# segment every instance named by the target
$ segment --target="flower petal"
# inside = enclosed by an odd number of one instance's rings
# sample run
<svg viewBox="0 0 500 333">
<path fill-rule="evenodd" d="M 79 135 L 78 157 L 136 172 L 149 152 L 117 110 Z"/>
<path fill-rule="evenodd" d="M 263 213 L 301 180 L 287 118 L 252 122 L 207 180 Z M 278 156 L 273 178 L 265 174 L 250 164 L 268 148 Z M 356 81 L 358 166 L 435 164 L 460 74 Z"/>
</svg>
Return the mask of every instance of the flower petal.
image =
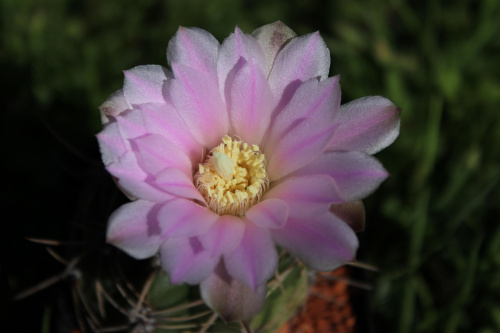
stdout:
<svg viewBox="0 0 500 333">
<path fill-rule="evenodd" d="M 330 176 L 322 175 L 317 175 L 315 176 L 295 177 L 287 179 L 270 189 L 264 196 L 264 201 L 273 198 L 284 200 L 288 203 L 289 209 L 294 211 L 294 216 L 299 213 L 309 216 L 315 215 L 319 211 L 325 212 L 328 211 L 332 203 L 341 203 L 345 201 L 340 195 L 337 186 Z M 292 211 L 288 213 L 292 216 Z"/>
<path fill-rule="evenodd" d="M 289 209 L 287 204 L 285 201 L 273 198 L 269 198 L 253 206 L 245 212 L 245 216 L 254 223 L 260 227 L 264 228 L 277 229 L 282 228 L 286 223 L 288 216 L 288 211 Z"/>
<path fill-rule="evenodd" d="M 336 120 L 340 125 L 331 140 L 329 145 L 328 150 L 333 151 L 349 151 L 353 150 L 362 151 L 369 154 L 373 154 L 392 144 L 399 134 L 400 122 L 400 110 L 396 105 L 386 98 L 378 96 L 371 96 L 358 99 L 346 104 L 342 105 L 337 115 Z"/>
<path fill-rule="evenodd" d="M 129 106 L 123 94 L 123 89 L 120 89 L 109 96 L 107 100 L 99 107 L 101 114 L 101 120 L 103 125 L 107 124 L 110 120 L 110 118 L 117 116 L 121 113 L 129 108 Z"/>
<path fill-rule="evenodd" d="M 139 200 L 123 205 L 113 212 L 109 219 L 107 233 L 107 242 L 116 246 L 131 256 L 137 259 L 144 259 L 155 255 L 159 248 L 162 242 L 160 235 L 160 228 L 158 223 L 157 214 L 159 206 L 152 202 L 142 200 Z"/>
<path fill-rule="evenodd" d="M 330 53 L 318 31 L 304 36 L 294 38 L 287 44 L 282 49 L 277 56 L 269 77 L 269 82 L 274 95 L 288 98 L 290 94 L 284 94 L 285 90 L 289 89 L 293 90 L 298 86 L 297 83 L 303 82 L 315 77 L 319 77 L 324 80 L 328 75 L 330 63 Z"/>
<path fill-rule="evenodd" d="M 193 183 L 192 177 L 187 176 L 187 175 L 178 169 L 174 168 L 165 169 L 157 175 L 154 184 L 156 185 L 164 191 L 173 195 L 183 197 L 188 199 L 192 199 L 197 200 L 201 202 L 205 202 L 205 199 L 201 195 L 201 194 L 195 187 Z"/>
<path fill-rule="evenodd" d="M 203 147 L 192 135 L 189 129 L 182 118 L 171 104 L 166 103 L 164 104 L 143 104 L 138 106 L 138 110 L 134 110 L 131 112 L 136 112 L 142 115 L 145 127 L 147 132 L 161 135 L 167 140 L 181 149 L 190 159 L 193 165 L 195 165 L 200 162 L 202 154 Z"/>
<path fill-rule="evenodd" d="M 300 85 L 290 101 L 278 114 L 272 123 L 269 136 L 266 142 L 265 153 L 269 155 L 273 155 L 274 150 L 285 135 L 301 123 L 308 119 L 317 119 L 322 124 L 334 124 L 335 113 L 337 113 L 340 106 L 340 96 L 341 94 L 338 75 L 324 80 L 320 82 L 315 78 L 309 80 Z M 316 129 L 312 126 L 312 130 Z"/>
<path fill-rule="evenodd" d="M 160 255 L 163 268 L 169 273 L 170 280 L 172 284 L 179 284 L 184 282 L 190 284 L 198 284 L 209 276 L 212 272 L 220 259 L 219 257 L 214 258 L 210 257 L 209 253 L 205 250 L 199 240 L 195 237 L 188 238 L 182 237 L 177 237 L 166 240 L 161 247 Z"/>
<path fill-rule="evenodd" d="M 174 196 L 163 191 L 153 184 L 150 175 L 146 174 L 138 164 L 135 153 L 131 151 L 128 151 L 116 161 L 109 164 L 106 168 L 114 177 L 118 178 L 118 184 L 120 188 L 131 200 L 139 198 L 153 202 L 163 202 L 172 199 Z"/>
<path fill-rule="evenodd" d="M 272 153 L 269 161 L 267 170 L 270 181 L 278 180 L 315 160 L 324 150 L 338 125 L 334 123 L 324 121 L 320 118 L 314 118 L 312 119 L 307 119 L 297 125 L 286 134 L 277 145 Z"/>
<path fill-rule="evenodd" d="M 381 182 L 387 178 L 388 174 L 379 161 L 373 157 L 361 152 L 353 151 L 351 152 L 338 152 L 324 153 L 317 159 L 308 165 L 294 173 L 294 176 L 302 176 L 318 174 L 325 174 L 331 176 L 335 181 L 339 189 L 341 196 L 347 201 L 352 201 L 361 199 L 369 195 L 379 186 Z"/>
<path fill-rule="evenodd" d="M 167 49 L 167 57 L 170 67 L 174 63 L 180 64 L 191 67 L 199 71 L 207 73 L 215 79 L 216 77 L 216 64 L 219 47 L 219 43 L 215 37 L 208 32 L 202 29 L 194 27 L 179 27 L 179 29 L 169 42 Z"/>
<path fill-rule="evenodd" d="M 211 257 L 219 256 L 219 255 L 233 251 L 240 243 L 245 229 L 245 226 L 241 218 L 229 215 L 225 215 L 219 217 L 216 223 L 204 234 L 198 237 L 204 248 L 209 252 Z"/>
<path fill-rule="evenodd" d="M 229 120 L 227 111 L 222 102 L 218 87 L 210 77 L 205 73 L 177 63 L 171 63 L 176 79 L 169 81 L 168 92 L 172 102 L 190 130 L 192 135 L 204 146 L 212 148 L 218 144 L 223 136 L 227 134 L 229 129 Z"/>
<path fill-rule="evenodd" d="M 165 67 L 158 65 L 141 65 L 125 71 L 124 72 L 125 77 L 123 91 L 124 96 L 129 105 L 136 105 L 144 103 L 164 103 L 163 86 L 165 81 L 172 77 L 172 74 Z"/>
<path fill-rule="evenodd" d="M 130 110 L 125 110 L 120 116 L 115 118 L 118 125 L 118 129 L 123 140 L 128 149 L 130 149 L 130 144 L 128 140 L 136 138 L 147 134 L 144 124 L 143 117 L 139 114 Z"/>
<path fill-rule="evenodd" d="M 218 215 L 208 209 L 197 204 L 189 200 L 180 198 L 171 200 L 162 206 L 158 213 L 158 217 L 161 229 L 162 238 L 175 237 L 189 237 L 201 235 L 207 231 L 218 219 Z"/>
<path fill-rule="evenodd" d="M 105 166 L 107 166 L 113 162 L 118 161 L 118 158 L 127 152 L 127 146 L 124 141 L 120 133 L 117 122 L 113 121 L 106 124 L 101 132 L 96 135 L 98 141 L 102 159 Z"/>
<path fill-rule="evenodd" d="M 266 69 L 264 74 L 268 77 L 270 73 L 276 57 L 278 53 L 286 43 L 296 36 L 296 33 L 294 32 L 287 26 L 280 21 L 279 21 L 265 25 L 255 30 L 252 35 L 260 45 L 265 55 Z"/>
<path fill-rule="evenodd" d="M 192 176 L 191 162 L 185 153 L 160 135 L 154 134 L 150 134 L 131 140 L 130 141 L 132 148 L 136 155 L 139 166 L 148 174 L 155 176 L 165 169 L 171 167 L 177 168 L 183 172 L 188 176 Z"/>
<path fill-rule="evenodd" d="M 230 103 L 231 98 L 230 94 L 234 75 L 248 61 L 253 60 L 256 66 L 264 73 L 265 67 L 265 60 L 263 52 L 256 40 L 250 35 L 243 33 L 237 26 L 235 32 L 225 39 L 220 49 L 217 61 L 217 70 L 220 93 L 224 98 L 227 103 Z"/>
<path fill-rule="evenodd" d="M 256 226 L 251 222 L 247 220 L 243 237 L 240 244 L 233 252 L 223 255 L 227 271 L 232 277 L 245 283 L 255 290 L 263 283 L 267 281 L 274 273 L 277 265 L 278 259 L 277 253 L 269 231 Z"/>
<path fill-rule="evenodd" d="M 274 98 L 271 92 L 267 81 L 264 75 L 252 59 L 250 60 L 237 72 L 231 87 L 230 110 L 231 123 L 234 131 L 243 141 L 253 144 L 259 145 L 269 125 L 271 113 L 274 106 Z"/>
<path fill-rule="evenodd" d="M 274 239 L 278 244 L 316 270 L 323 271 L 330 271 L 354 259 L 358 245 L 358 241 L 353 230 L 348 225 L 332 214 L 328 213 L 320 216 L 313 216 L 303 219 L 290 218 L 284 228 L 272 231 Z"/>
<path fill-rule="evenodd" d="M 208 276 L 200 285 L 200 289 L 201 295 L 206 304 L 221 316 L 226 322 L 230 322 L 238 320 L 246 320 L 251 318 L 258 314 L 264 305 L 267 291 L 266 282 L 259 285 L 255 290 L 251 288 L 245 283 L 231 277 L 228 273 L 222 260 L 215 269 L 213 273 Z"/>
</svg>

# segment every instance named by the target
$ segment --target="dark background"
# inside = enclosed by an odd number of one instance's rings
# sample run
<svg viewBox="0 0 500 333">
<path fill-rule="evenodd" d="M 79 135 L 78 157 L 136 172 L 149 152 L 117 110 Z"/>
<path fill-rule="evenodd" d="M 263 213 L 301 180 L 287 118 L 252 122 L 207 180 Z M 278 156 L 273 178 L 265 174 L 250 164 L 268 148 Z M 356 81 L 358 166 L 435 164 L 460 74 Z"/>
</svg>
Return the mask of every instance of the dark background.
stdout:
<svg viewBox="0 0 500 333">
<path fill-rule="evenodd" d="M 2 195 L 3 226 L 0 271 L 2 332 L 48 332 L 63 281 L 20 301 L 13 301 L 13 297 L 29 287 L 62 271 L 64 267 L 48 254 L 44 246 L 26 241 L 27 237 L 102 244 L 107 217 L 124 199 L 102 167 L 95 135 L 100 129 L 98 107 L 109 94 L 121 87 L 123 78 L 121 71 L 142 64 L 166 64 L 165 47 L 179 25 L 203 27 L 221 41 L 237 26 L 249 33 L 261 25 L 281 20 L 300 35 L 319 30 L 330 49 L 332 58 L 331 75 L 342 74 L 343 103 L 367 95 L 384 95 L 402 108 L 401 134 L 394 144 L 377 155 L 392 176 L 366 202 L 367 226 L 363 236 L 362 260 L 380 268 L 381 272 L 368 276 L 375 289 L 369 294 L 374 325 L 377 332 L 470 332 L 491 333 L 500 331 L 500 190 L 500 19 L 500 2 L 493 0 L 476 1 L 470 0 L 446 1 L 363 0 L 351 1 L 190 0 L 152 1 L 1 0 L 0 5 L 0 72 Z M 72 243 L 57 251 L 68 258 L 81 245 Z"/>
</svg>

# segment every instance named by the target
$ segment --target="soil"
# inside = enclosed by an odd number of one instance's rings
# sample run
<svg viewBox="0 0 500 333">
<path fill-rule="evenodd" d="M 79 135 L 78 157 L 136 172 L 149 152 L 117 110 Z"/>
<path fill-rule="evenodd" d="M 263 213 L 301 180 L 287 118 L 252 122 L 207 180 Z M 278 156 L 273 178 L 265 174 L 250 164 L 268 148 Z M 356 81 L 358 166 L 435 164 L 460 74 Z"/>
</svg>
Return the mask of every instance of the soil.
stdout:
<svg viewBox="0 0 500 333">
<path fill-rule="evenodd" d="M 356 320 L 349 295 L 349 287 L 347 283 L 336 279 L 348 279 L 348 267 L 341 267 L 333 272 L 317 274 L 315 282 L 311 290 L 305 306 L 299 310 L 298 314 L 283 326 L 277 333 L 355 333 Z"/>
</svg>

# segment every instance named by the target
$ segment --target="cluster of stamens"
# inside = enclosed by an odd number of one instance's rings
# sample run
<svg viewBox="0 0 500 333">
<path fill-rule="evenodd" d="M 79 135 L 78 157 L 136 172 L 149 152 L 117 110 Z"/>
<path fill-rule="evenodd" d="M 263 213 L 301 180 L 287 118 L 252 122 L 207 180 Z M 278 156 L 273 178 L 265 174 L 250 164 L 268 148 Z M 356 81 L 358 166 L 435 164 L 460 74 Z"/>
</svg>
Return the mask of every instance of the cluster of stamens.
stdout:
<svg viewBox="0 0 500 333">
<path fill-rule="evenodd" d="M 227 215 L 243 216 L 246 210 L 260 201 L 262 195 L 267 188 L 269 182 L 265 168 L 265 157 L 257 145 L 249 145 L 244 142 L 231 139 L 227 134 L 222 140 L 222 143 L 210 151 L 207 158 L 204 163 L 200 164 L 198 170 L 194 176 L 194 181 L 195 185 L 207 202 L 208 208 L 220 215 Z"/>
</svg>

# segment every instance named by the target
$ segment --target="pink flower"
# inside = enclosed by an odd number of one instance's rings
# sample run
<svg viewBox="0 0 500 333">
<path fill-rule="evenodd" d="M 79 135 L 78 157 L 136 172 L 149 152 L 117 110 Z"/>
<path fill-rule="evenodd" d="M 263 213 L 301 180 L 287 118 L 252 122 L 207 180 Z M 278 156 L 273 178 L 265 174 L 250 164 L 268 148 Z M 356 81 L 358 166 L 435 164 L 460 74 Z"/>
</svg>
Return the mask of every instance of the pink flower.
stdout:
<svg viewBox="0 0 500 333">
<path fill-rule="evenodd" d="M 361 207 L 351 203 L 368 196 L 388 175 L 380 163 L 370 155 L 393 143 L 399 132 L 399 108 L 383 97 L 365 97 L 340 107 L 339 76 L 329 77 L 330 53 L 318 32 L 299 37 L 280 21 L 259 28 L 250 36 L 237 28 L 221 45 L 210 33 L 198 28 L 180 28 L 168 45 L 167 56 L 171 70 L 158 65 L 139 66 L 125 72 L 124 87 L 110 96 L 100 108 L 103 116 L 104 129 L 97 135 L 106 168 L 117 180 L 119 186 L 133 201 L 116 210 L 109 219 L 107 240 L 133 257 L 141 259 L 160 254 L 162 264 L 174 283 L 200 284 L 201 294 L 207 304 L 228 320 L 249 318 L 258 313 L 265 299 L 267 280 L 273 276 L 278 260 L 276 245 L 283 247 L 316 270 L 328 271 L 354 259 L 358 243 L 353 229 L 338 217 L 343 207 Z"/>
</svg>

